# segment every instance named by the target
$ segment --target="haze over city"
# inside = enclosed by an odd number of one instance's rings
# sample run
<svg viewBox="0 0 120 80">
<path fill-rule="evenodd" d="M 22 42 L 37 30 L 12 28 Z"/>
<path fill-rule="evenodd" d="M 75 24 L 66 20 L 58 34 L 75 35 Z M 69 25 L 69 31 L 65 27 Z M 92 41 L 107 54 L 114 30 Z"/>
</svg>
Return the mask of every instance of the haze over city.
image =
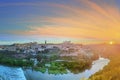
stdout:
<svg viewBox="0 0 120 80">
<path fill-rule="evenodd" d="M 59 43 L 64 41 L 69 40 L 75 43 L 95 44 L 96 43 L 107 43 L 112 41 L 117 44 L 120 40 L 120 32 L 119 34 L 120 28 L 120 22 L 119 24 L 120 18 L 120 4 L 119 6 L 120 1 L 118 0 L 1 0 L 0 3 L 0 44 L 5 44 L 20 43 L 31 42 L 35 41 L 43 43 L 46 40 L 51 43 Z"/>
</svg>

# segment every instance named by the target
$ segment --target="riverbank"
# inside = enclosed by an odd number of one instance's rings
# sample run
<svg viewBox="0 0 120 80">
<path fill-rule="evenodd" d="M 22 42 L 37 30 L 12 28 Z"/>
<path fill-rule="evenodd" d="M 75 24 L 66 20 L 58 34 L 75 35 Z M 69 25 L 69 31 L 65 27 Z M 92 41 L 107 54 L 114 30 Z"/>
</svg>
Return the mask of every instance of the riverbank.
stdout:
<svg viewBox="0 0 120 80">
<path fill-rule="evenodd" d="M 92 49 L 92 50 L 97 53 L 97 52 L 102 51 L 101 55 L 110 59 L 110 63 L 105 67 L 103 67 L 105 68 L 101 70 L 90 77 L 90 80 L 120 80 L 120 45 L 119 44 L 116 44 L 112 45 L 105 45 L 97 46 L 99 45 L 95 46 L 89 46 L 94 49 Z"/>
<path fill-rule="evenodd" d="M 92 67 L 91 68 L 86 70 L 83 72 L 76 74 L 73 73 L 67 70 L 68 71 L 67 74 L 59 74 L 57 75 L 53 74 L 49 74 L 47 69 L 45 73 L 44 73 L 30 69 L 23 69 L 22 71 L 22 68 L 14 67 L 9 67 L 1 65 L 0 66 L 0 80 L 79 80 L 83 78 L 88 78 L 92 75 L 101 70 L 110 62 L 110 60 L 105 58 L 100 58 L 97 60 L 93 61 Z"/>
<path fill-rule="evenodd" d="M 108 64 L 110 60 L 105 58 L 100 59 L 102 58 L 100 58 L 92 63 L 95 63 L 91 65 L 93 66 L 91 68 L 86 70 L 83 72 L 76 74 L 73 73 L 69 71 L 68 70 L 67 74 L 60 74 L 56 75 L 54 74 L 50 74 L 49 75 L 48 70 L 44 73 L 37 71 L 36 71 L 29 69 L 24 70 L 25 75 L 27 79 L 28 80 L 79 80 L 83 78 L 88 78 L 92 75 L 99 71 L 100 70 L 101 70 Z"/>
<path fill-rule="evenodd" d="M 93 62 L 95 64 L 92 64 L 92 66 L 88 71 L 88 69 L 83 72 L 77 74 L 71 73 L 69 70 L 67 74 L 59 74 L 57 75 L 53 74 L 49 74 L 47 69 L 45 73 L 44 73 L 37 71 L 35 71 L 31 69 L 24 69 L 24 71 L 21 69 L 23 68 L 9 67 L 1 65 L 0 66 L 0 80 L 79 80 L 83 78 L 88 78 L 92 75 L 100 70 L 102 70 L 104 66 L 106 66 L 109 62 L 110 60 L 104 58 L 100 59 L 99 59 Z"/>
<path fill-rule="evenodd" d="M 96 73 L 90 77 L 90 80 L 97 80 L 95 79 L 104 80 L 120 80 L 120 55 L 119 54 L 117 55 L 115 57 L 115 55 L 110 58 L 111 61 L 110 61 L 109 65 L 108 65 L 102 70 Z"/>
<path fill-rule="evenodd" d="M 0 64 L 9 66 L 18 67 L 29 67 L 33 66 L 33 61 L 27 60 L 29 59 L 20 58 L 16 58 L 8 56 L 5 55 L 7 54 L 0 53 Z"/>
</svg>

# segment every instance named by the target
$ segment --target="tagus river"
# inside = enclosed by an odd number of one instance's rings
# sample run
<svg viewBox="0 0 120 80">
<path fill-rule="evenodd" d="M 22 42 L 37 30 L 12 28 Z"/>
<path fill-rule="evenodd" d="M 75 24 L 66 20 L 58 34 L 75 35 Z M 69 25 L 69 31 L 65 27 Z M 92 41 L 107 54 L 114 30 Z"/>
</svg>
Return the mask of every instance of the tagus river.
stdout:
<svg viewBox="0 0 120 80">
<path fill-rule="evenodd" d="M 83 78 L 88 78 L 92 75 L 99 71 L 100 70 L 102 70 L 104 66 L 106 66 L 109 62 L 111 60 L 103 58 L 99 58 L 98 60 L 94 61 L 93 60 L 92 66 L 89 70 L 85 70 L 84 72 L 76 74 L 72 73 L 68 71 L 68 73 L 66 74 L 60 74 L 56 75 L 52 74 L 48 74 L 47 70 L 45 73 L 38 72 L 40 71 L 36 71 L 29 69 L 27 69 L 23 71 L 22 68 L 17 68 L 2 66 L 1 64 L 0 69 L 0 80 L 79 80 Z"/>
</svg>

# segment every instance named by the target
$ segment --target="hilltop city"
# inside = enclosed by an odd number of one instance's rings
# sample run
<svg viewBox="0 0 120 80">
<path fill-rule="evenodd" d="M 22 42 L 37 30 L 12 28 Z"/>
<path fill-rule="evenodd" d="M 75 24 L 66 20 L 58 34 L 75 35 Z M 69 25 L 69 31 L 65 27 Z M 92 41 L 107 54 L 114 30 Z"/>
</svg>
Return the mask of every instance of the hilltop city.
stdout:
<svg viewBox="0 0 120 80">
<path fill-rule="evenodd" d="M 0 51 L 6 52 L 4 51 L 19 53 L 27 54 L 36 55 L 39 53 L 44 52 L 53 52 L 57 50 L 60 50 L 61 52 L 59 56 L 72 56 L 85 55 L 89 57 L 90 57 L 94 54 L 92 53 L 91 52 L 89 48 L 85 48 L 82 44 L 75 44 L 70 41 L 64 41 L 63 43 L 55 44 L 47 43 L 47 42 L 46 40 L 44 44 L 38 44 L 37 42 L 33 42 L 21 44 L 17 43 L 10 45 L 6 45 L 0 46 Z"/>
</svg>

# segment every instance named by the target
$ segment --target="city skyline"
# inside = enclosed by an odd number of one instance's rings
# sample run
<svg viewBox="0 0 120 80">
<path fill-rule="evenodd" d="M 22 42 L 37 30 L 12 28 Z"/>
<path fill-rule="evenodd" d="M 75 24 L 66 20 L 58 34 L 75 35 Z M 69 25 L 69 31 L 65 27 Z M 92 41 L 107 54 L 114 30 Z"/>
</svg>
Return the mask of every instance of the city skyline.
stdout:
<svg viewBox="0 0 120 80">
<path fill-rule="evenodd" d="M 120 32 L 120 22 L 119 24 L 120 18 L 120 1 L 118 0 L 61 0 L 19 0 L 1 0 L 0 3 L 0 44 L 24 43 L 27 42 L 43 42 L 46 40 L 49 42 L 60 43 L 64 41 L 69 41 L 69 40 L 75 43 L 93 44 L 98 43 L 105 43 L 113 41 L 113 42 L 118 43 L 119 43 L 120 39 L 119 40 L 120 35 L 119 30 Z"/>
</svg>

